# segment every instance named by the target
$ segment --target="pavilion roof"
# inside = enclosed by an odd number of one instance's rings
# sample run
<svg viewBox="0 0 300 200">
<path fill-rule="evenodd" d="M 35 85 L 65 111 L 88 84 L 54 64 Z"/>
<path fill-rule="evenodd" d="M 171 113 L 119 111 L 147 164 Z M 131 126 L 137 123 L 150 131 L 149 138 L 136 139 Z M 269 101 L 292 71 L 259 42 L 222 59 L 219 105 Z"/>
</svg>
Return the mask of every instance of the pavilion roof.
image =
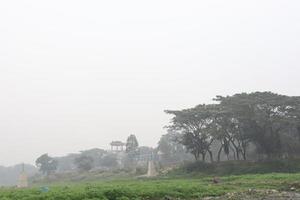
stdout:
<svg viewBox="0 0 300 200">
<path fill-rule="evenodd" d="M 127 144 L 120 141 L 113 141 L 109 144 L 112 146 L 124 146 Z"/>
</svg>

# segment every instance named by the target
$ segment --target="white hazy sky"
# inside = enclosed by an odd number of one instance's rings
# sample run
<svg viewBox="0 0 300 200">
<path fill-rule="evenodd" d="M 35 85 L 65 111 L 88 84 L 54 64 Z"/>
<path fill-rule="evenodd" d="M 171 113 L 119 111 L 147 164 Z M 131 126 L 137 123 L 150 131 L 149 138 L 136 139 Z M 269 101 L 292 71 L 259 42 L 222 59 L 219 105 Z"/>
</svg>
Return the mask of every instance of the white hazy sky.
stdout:
<svg viewBox="0 0 300 200">
<path fill-rule="evenodd" d="M 296 0 L 205 0 L 180 0 L 153 0 L 149 1 L 135 0 L 113 0 L 109 1 L 95 0 L 84 1 L 80 0 L 11 0 L 0 2 L 0 165 L 10 165 L 22 162 L 34 163 L 36 157 L 46 152 L 53 156 L 57 156 L 90 148 L 108 148 L 108 143 L 112 140 L 125 140 L 129 134 L 135 133 L 141 145 L 156 146 L 160 136 L 165 133 L 163 126 L 167 124 L 170 117 L 163 113 L 164 109 L 180 109 L 211 101 L 215 95 L 233 94 L 238 92 L 269 91 L 290 95 L 299 95 L 300 77 L 300 1 Z"/>
</svg>

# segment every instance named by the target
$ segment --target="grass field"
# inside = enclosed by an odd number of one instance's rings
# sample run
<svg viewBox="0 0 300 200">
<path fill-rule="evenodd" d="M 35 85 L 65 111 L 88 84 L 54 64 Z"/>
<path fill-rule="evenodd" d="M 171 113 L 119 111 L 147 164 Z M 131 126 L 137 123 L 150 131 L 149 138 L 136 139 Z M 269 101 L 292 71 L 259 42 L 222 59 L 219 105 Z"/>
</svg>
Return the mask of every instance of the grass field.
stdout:
<svg viewBox="0 0 300 200">
<path fill-rule="evenodd" d="M 43 191 L 39 185 L 29 189 L 4 188 L 0 189 L 0 199 L 3 200 L 59 200 L 95 200 L 99 199 L 108 200 L 122 200 L 131 199 L 135 200 L 150 199 L 156 200 L 161 199 L 201 199 L 202 197 L 215 196 L 220 196 L 232 192 L 238 192 L 249 191 L 249 189 L 271 189 L 287 191 L 292 190 L 296 191 L 300 190 L 300 173 L 291 174 L 275 173 L 270 174 L 254 175 L 225 176 L 220 178 L 220 183 L 216 184 L 212 183 L 212 177 L 203 177 L 183 179 L 174 179 L 170 178 L 146 180 L 144 179 L 118 180 L 106 181 L 97 181 L 86 183 L 63 183 L 48 185 L 49 191 Z"/>
</svg>

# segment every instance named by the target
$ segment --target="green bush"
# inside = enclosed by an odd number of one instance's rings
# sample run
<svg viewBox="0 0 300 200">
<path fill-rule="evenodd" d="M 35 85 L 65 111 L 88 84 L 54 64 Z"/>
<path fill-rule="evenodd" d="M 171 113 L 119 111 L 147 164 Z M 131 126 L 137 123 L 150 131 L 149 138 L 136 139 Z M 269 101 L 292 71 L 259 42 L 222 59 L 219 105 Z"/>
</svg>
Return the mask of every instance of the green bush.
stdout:
<svg viewBox="0 0 300 200">
<path fill-rule="evenodd" d="M 145 167 L 137 167 L 136 170 L 136 175 L 143 175 L 147 173 L 147 168 Z"/>
<path fill-rule="evenodd" d="M 104 191 L 104 193 L 105 197 L 109 200 L 120 200 L 118 199 L 122 198 L 124 199 L 125 197 L 130 198 L 134 198 L 135 196 L 130 190 L 129 192 L 129 188 L 125 189 L 119 188 L 115 188 L 117 189 L 112 189 Z"/>
</svg>

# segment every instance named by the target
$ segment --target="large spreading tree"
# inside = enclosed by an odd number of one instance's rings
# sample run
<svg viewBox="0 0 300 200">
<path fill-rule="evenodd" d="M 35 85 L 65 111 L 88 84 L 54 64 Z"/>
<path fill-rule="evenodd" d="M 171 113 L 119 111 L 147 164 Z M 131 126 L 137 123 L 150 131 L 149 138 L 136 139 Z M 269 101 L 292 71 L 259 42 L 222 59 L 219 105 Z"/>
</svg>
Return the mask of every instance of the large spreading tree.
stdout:
<svg viewBox="0 0 300 200">
<path fill-rule="evenodd" d="M 225 97 L 217 96 L 214 100 L 218 103 L 207 105 L 199 105 L 193 108 L 176 111 L 166 111 L 166 113 L 174 115 L 168 129 L 183 133 L 179 142 L 186 146 L 187 150 L 195 156 L 197 161 L 201 154 L 204 161 L 208 152 L 213 161 L 211 146 L 213 142 L 217 142 L 219 147 L 217 157 L 219 162 L 222 151 L 228 156 L 232 151 L 235 159 L 247 159 L 247 151 L 250 144 L 255 146 L 257 154 L 267 158 L 279 158 L 296 156 L 300 151 L 300 97 L 294 97 L 276 94 L 269 92 L 257 92 L 249 94 L 243 93 Z"/>
<path fill-rule="evenodd" d="M 174 115 L 171 121 L 172 124 L 168 127 L 170 130 L 180 132 L 182 136 L 179 141 L 181 143 L 186 147 L 189 152 L 193 154 L 196 160 L 200 160 L 199 159 L 201 155 L 203 162 L 208 152 L 212 161 L 213 159 L 212 153 L 210 148 L 212 143 L 214 139 L 209 131 L 211 126 L 212 119 L 212 115 L 211 110 L 214 105 L 206 105 L 202 104 L 204 105 L 199 105 L 194 108 L 178 111 L 174 111 L 168 110 L 164 112 Z"/>
</svg>

